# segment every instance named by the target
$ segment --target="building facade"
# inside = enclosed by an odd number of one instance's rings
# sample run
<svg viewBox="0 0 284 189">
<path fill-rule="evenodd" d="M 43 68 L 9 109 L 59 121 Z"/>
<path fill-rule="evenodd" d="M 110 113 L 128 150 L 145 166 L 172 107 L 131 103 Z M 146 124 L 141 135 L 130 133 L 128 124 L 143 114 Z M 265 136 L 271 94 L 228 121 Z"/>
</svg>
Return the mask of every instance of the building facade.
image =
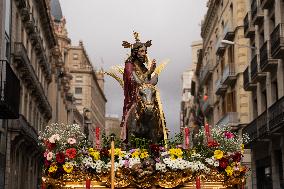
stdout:
<svg viewBox="0 0 284 189">
<path fill-rule="evenodd" d="M 41 165 L 39 160 L 42 154 L 38 146 L 38 132 L 43 130 L 50 120 L 52 116 L 52 108 L 49 99 L 49 86 L 52 81 L 52 53 L 53 49 L 56 45 L 56 40 L 51 22 L 50 9 L 48 1 L 40 0 L 41 1 L 30 0 L 20 1 L 13 0 L 8 1 L 10 6 L 7 10 L 10 10 L 10 51 L 8 52 L 11 56 L 10 61 L 11 66 L 20 82 L 19 110 L 20 114 L 19 119 L 9 120 L 8 124 L 6 159 L 5 188 L 27 188 L 38 188 L 40 185 Z"/>
<path fill-rule="evenodd" d="M 98 147 L 100 146 L 101 137 L 104 132 L 105 124 L 105 112 L 106 98 L 103 91 L 104 87 L 104 75 L 103 70 L 96 71 L 93 66 L 88 56 L 82 41 L 80 41 L 78 46 L 70 46 L 68 49 L 68 55 L 67 60 L 68 64 L 68 68 L 73 78 L 71 82 L 71 90 L 74 95 L 77 109 L 83 114 L 83 116 L 90 121 L 84 125 L 87 132 L 91 141 Z"/>
<path fill-rule="evenodd" d="M 222 127 L 229 127 L 240 134 L 243 127 L 244 127 L 250 122 L 251 98 L 251 93 L 243 89 L 243 75 L 247 66 L 247 58 L 250 52 L 249 43 L 248 39 L 244 35 L 244 26 L 243 21 L 247 12 L 247 0 L 209 0 L 207 5 L 208 9 L 201 26 L 201 35 L 203 42 L 203 48 L 199 52 L 195 75 L 195 89 L 191 91 L 195 95 L 197 104 L 196 117 L 195 119 L 199 124 L 206 123 L 213 126 L 218 125 Z M 244 164 L 251 168 L 250 153 L 250 149 L 245 151 Z M 247 188 L 254 188 L 251 184 L 251 176 L 247 180 Z"/>
<path fill-rule="evenodd" d="M 118 138 L 120 138 L 121 130 L 120 123 L 121 121 L 117 115 L 106 115 L 105 122 L 105 134 L 106 136 L 110 136 L 112 134 L 116 134 L 114 135 Z"/>
<path fill-rule="evenodd" d="M 284 188 L 284 134 L 284 81 L 284 70 L 283 63 L 284 53 L 283 49 L 284 45 L 283 40 L 284 32 L 283 28 L 284 16 L 284 4 L 283 0 L 249 0 L 246 5 L 247 13 L 244 19 L 244 35 L 249 41 L 250 48 L 246 68 L 244 72 L 244 81 L 243 85 L 245 90 L 251 92 L 250 102 L 251 106 L 250 111 L 250 123 L 242 131 L 250 135 L 251 141 L 248 145 L 252 150 L 252 168 L 253 188 L 270 188 L 277 189 Z"/>
<path fill-rule="evenodd" d="M 202 49 L 202 42 L 200 41 L 196 41 L 198 42 L 193 42 L 191 46 L 192 56 L 191 64 L 189 69 L 185 71 L 182 75 L 182 97 L 181 106 L 180 119 L 181 117 L 180 124 L 181 130 L 186 127 L 191 127 L 193 124 L 193 118 L 192 111 L 194 104 L 194 96 L 191 92 L 192 82 L 194 82 L 194 76 L 197 63 L 197 54 L 200 49 Z"/>
</svg>

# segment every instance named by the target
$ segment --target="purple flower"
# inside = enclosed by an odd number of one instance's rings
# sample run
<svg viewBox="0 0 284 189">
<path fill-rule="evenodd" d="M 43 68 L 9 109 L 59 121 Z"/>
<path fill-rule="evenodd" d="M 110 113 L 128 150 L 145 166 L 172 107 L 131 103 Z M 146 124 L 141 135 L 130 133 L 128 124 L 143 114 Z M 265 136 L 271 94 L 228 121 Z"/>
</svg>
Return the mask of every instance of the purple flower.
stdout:
<svg viewBox="0 0 284 189">
<path fill-rule="evenodd" d="M 136 151 L 136 149 L 132 149 L 129 151 L 131 154 Z"/>
</svg>

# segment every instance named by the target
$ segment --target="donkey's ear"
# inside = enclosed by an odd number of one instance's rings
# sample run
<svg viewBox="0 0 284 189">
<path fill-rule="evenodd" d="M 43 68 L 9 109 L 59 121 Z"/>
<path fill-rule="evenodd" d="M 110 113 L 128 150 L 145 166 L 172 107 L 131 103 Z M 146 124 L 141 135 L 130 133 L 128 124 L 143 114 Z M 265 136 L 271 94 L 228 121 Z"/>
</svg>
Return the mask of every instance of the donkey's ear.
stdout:
<svg viewBox="0 0 284 189">
<path fill-rule="evenodd" d="M 151 79 L 149 83 L 155 86 L 157 84 L 158 80 L 158 74 L 155 74 Z"/>
<path fill-rule="evenodd" d="M 143 84 L 143 81 L 139 78 L 135 72 L 134 70 L 132 73 L 134 81 L 138 84 L 140 85 Z"/>
</svg>

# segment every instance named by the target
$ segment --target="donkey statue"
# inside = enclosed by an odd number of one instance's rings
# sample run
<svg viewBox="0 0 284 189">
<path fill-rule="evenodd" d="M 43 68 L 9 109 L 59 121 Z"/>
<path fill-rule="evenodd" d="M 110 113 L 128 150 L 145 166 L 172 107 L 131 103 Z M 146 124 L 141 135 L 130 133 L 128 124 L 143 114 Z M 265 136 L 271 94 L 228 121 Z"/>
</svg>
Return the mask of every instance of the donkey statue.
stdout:
<svg viewBox="0 0 284 189">
<path fill-rule="evenodd" d="M 150 140 L 152 143 L 157 144 L 163 142 L 164 136 L 163 125 L 165 125 L 164 118 L 162 114 L 161 116 L 162 111 L 160 111 L 158 102 L 157 97 L 157 90 L 155 86 L 158 81 L 158 74 L 154 75 L 150 80 L 143 81 L 137 76 L 135 72 L 133 72 L 133 77 L 138 86 L 137 96 L 137 100 L 135 105 L 133 109 L 131 110 L 130 115 L 127 121 L 128 129 L 128 136 L 133 136 L 139 138 L 144 138 Z"/>
</svg>

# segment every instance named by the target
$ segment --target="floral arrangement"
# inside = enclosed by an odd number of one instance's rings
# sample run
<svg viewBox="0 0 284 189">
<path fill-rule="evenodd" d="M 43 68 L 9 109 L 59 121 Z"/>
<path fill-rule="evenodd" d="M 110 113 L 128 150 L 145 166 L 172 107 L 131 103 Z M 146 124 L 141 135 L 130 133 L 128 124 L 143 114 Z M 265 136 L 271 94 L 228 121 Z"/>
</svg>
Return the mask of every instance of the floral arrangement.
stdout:
<svg viewBox="0 0 284 189">
<path fill-rule="evenodd" d="M 147 188 L 154 184 L 170 188 L 175 187 L 185 182 L 194 181 L 199 178 L 215 181 L 221 181 L 228 186 L 238 185 L 243 183 L 248 169 L 241 164 L 244 148 L 244 143 L 248 142 L 248 136 L 239 137 L 226 128 L 216 127 L 212 128 L 209 135 L 204 129 L 200 129 L 199 133 L 194 137 L 194 147 L 189 149 L 183 149 L 180 144 L 172 145 L 168 148 L 155 144 L 151 144 L 142 148 L 136 148 L 124 149 L 117 147 L 114 152 L 115 161 L 116 183 L 116 187 L 124 187 L 134 183 L 137 187 Z M 95 149 L 88 144 L 78 125 L 53 124 L 46 127 L 45 132 L 40 134 L 41 145 L 44 149 L 44 175 L 49 178 L 60 179 L 67 175 L 79 175 L 94 179 L 109 182 L 109 174 L 111 166 L 109 148 Z"/>
</svg>

